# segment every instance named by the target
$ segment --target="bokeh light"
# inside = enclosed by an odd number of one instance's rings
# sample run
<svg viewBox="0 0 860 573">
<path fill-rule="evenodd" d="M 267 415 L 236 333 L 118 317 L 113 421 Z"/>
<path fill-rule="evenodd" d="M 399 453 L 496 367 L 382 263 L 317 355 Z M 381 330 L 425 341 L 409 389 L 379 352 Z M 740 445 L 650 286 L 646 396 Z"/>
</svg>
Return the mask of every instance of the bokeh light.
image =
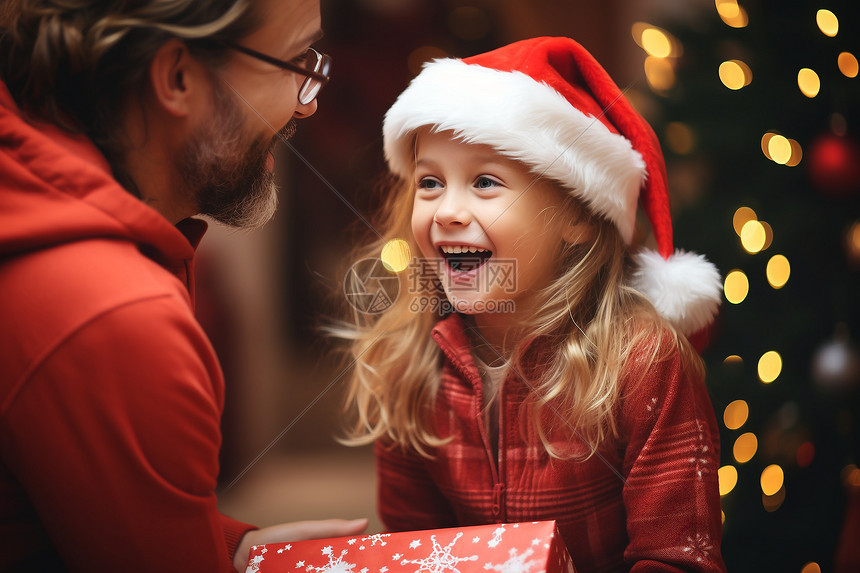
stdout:
<svg viewBox="0 0 860 573">
<path fill-rule="evenodd" d="M 838 67 L 842 74 L 849 78 L 857 77 L 860 66 L 858 64 L 858 60 L 851 52 L 842 52 L 838 55 L 837 62 Z"/>
<path fill-rule="evenodd" d="M 758 375 L 760 380 L 766 384 L 770 384 L 778 378 L 781 372 L 783 366 L 781 355 L 775 351 L 768 351 L 761 356 L 758 363 Z"/>
<path fill-rule="evenodd" d="M 733 227 L 737 235 L 740 236 L 744 224 L 751 220 L 757 220 L 757 215 L 753 209 L 743 206 L 736 210 L 733 216 Z"/>
<path fill-rule="evenodd" d="M 804 95 L 809 98 L 813 98 L 817 96 L 820 90 L 821 84 L 818 74 L 813 70 L 809 68 L 803 68 L 798 71 L 797 80 L 798 86 Z"/>
<path fill-rule="evenodd" d="M 773 512 L 779 509 L 779 508 L 784 502 L 786 494 L 784 486 L 772 495 L 762 494 L 762 502 L 765 510 L 769 512 Z"/>
<path fill-rule="evenodd" d="M 810 562 L 805 564 L 800 573 L 821 573 L 821 569 L 819 565 L 815 562 Z"/>
<path fill-rule="evenodd" d="M 829 10 L 823 9 L 819 9 L 816 15 L 816 22 L 821 32 L 829 37 L 834 37 L 838 34 L 839 24 L 838 19 L 834 13 Z"/>
<path fill-rule="evenodd" d="M 776 464 L 771 464 L 765 468 L 762 472 L 760 480 L 762 491 L 766 496 L 772 496 L 778 493 L 783 488 L 784 480 L 784 473 L 782 468 Z"/>
<path fill-rule="evenodd" d="M 791 144 L 787 138 L 778 134 L 773 134 L 769 139 L 767 146 L 768 152 L 767 156 L 773 161 L 779 164 L 786 164 L 791 158 Z"/>
<path fill-rule="evenodd" d="M 815 454 L 815 448 L 813 443 L 809 441 L 806 441 L 799 446 L 795 457 L 799 467 L 808 467 L 813 461 Z"/>
<path fill-rule="evenodd" d="M 773 230 L 770 224 L 765 221 L 759 221 L 765 233 L 765 241 L 761 249 L 762 251 L 767 249 L 771 246 L 773 239 Z"/>
<path fill-rule="evenodd" d="M 741 303 L 746 297 L 749 291 L 749 281 L 745 273 L 739 270 L 732 270 L 726 277 L 724 284 L 724 294 L 728 302 L 735 304 Z"/>
<path fill-rule="evenodd" d="M 737 355 L 729 355 L 723 360 L 724 364 L 742 364 L 743 360 L 741 356 Z"/>
<path fill-rule="evenodd" d="M 740 60 L 728 60 L 719 65 L 719 76 L 722 83 L 728 88 L 734 90 L 738 90 L 750 84 L 752 80 L 752 72 L 748 65 Z"/>
<path fill-rule="evenodd" d="M 741 244 L 748 253 L 753 254 L 760 252 L 764 248 L 766 240 L 766 232 L 762 223 L 756 220 L 752 220 L 745 223 L 740 233 Z"/>
<path fill-rule="evenodd" d="M 727 429 L 731 430 L 735 430 L 739 428 L 747 421 L 749 414 L 749 407 L 745 400 L 740 399 L 734 401 L 727 405 L 724 411 L 723 418 L 724 423 Z"/>
<path fill-rule="evenodd" d="M 674 86 L 676 79 L 674 70 L 672 64 L 666 59 L 653 56 L 648 56 L 644 63 L 644 69 L 647 81 L 652 89 L 658 92 L 664 92 L 670 89 Z"/>
<path fill-rule="evenodd" d="M 695 143 L 695 137 L 693 131 L 685 124 L 681 122 L 671 122 L 666 126 L 665 135 L 667 146 L 675 153 L 681 155 L 688 154 L 694 149 Z"/>
<path fill-rule="evenodd" d="M 860 469 L 854 464 L 849 464 L 843 468 L 840 473 L 841 480 L 844 485 L 848 487 L 860 487 Z"/>
<path fill-rule="evenodd" d="M 852 261 L 860 263 L 860 222 L 856 222 L 851 227 L 847 233 L 845 238 L 847 254 Z"/>
<path fill-rule="evenodd" d="M 720 496 L 724 496 L 731 492 L 737 484 L 738 478 L 737 469 L 731 465 L 725 465 L 727 466 L 720 467 L 718 471 L 718 477 Z"/>
<path fill-rule="evenodd" d="M 762 137 L 761 142 L 761 146 L 763 154 L 770 160 L 772 160 L 769 150 L 769 146 L 770 140 L 777 134 L 774 132 L 766 132 Z"/>
<path fill-rule="evenodd" d="M 797 166 L 801 162 L 803 155 L 802 147 L 800 145 L 796 140 L 792 139 L 788 139 L 789 143 L 791 147 L 791 154 L 789 160 L 785 164 L 786 166 L 793 167 Z"/>
<path fill-rule="evenodd" d="M 755 454 L 758 447 L 758 441 L 756 436 L 751 432 L 747 432 L 738 437 L 735 442 L 733 448 L 733 456 L 738 463 L 747 463 Z"/>
<path fill-rule="evenodd" d="M 382 250 L 380 258 L 383 265 L 388 271 L 396 273 L 402 272 L 408 267 L 411 257 L 410 247 L 406 241 L 402 239 L 392 239 L 385 244 Z"/>
<path fill-rule="evenodd" d="M 745 10 L 738 4 L 736 0 L 715 0 L 716 8 L 719 15 L 725 24 L 735 28 L 740 28 L 745 27 L 748 23 L 748 16 Z"/>
<path fill-rule="evenodd" d="M 667 34 L 662 30 L 653 27 L 649 27 L 642 31 L 641 40 L 643 49 L 651 56 L 659 58 L 667 58 L 672 52 L 672 44 Z"/>
<path fill-rule="evenodd" d="M 781 254 L 777 254 L 770 258 L 767 264 L 766 270 L 766 274 L 768 282 L 772 288 L 779 289 L 785 286 L 790 276 L 790 264 L 787 258 Z"/>
</svg>

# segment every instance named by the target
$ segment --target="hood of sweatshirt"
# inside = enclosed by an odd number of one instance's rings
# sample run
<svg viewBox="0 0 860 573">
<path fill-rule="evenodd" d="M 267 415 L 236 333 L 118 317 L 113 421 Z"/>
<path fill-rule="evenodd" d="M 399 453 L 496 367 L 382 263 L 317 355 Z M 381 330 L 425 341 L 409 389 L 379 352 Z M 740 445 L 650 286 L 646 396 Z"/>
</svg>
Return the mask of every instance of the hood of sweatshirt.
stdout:
<svg viewBox="0 0 860 573">
<path fill-rule="evenodd" d="M 169 269 L 183 269 L 193 256 L 194 249 L 205 231 L 206 224 L 203 220 L 189 219 L 175 226 L 160 214 L 124 189 L 114 178 L 106 159 L 87 137 L 70 134 L 51 124 L 35 124 L 24 119 L 5 85 L 0 81 L 0 259 L 11 257 L 69 242 L 96 238 L 126 240 L 137 244 L 142 253 Z"/>
</svg>

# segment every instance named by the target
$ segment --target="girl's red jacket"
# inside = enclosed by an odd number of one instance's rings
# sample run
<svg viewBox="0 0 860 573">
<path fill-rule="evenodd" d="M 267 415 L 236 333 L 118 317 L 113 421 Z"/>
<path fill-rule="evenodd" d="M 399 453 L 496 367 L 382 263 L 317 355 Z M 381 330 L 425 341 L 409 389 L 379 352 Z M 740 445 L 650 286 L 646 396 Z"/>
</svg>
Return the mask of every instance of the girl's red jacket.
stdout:
<svg viewBox="0 0 860 573">
<path fill-rule="evenodd" d="M 499 406 L 498 453 L 495 457 L 482 412 L 481 376 L 473 360 L 461 316 L 454 314 L 437 324 L 432 336 L 444 352 L 442 378 L 432 425 L 437 435 L 451 441 L 433 452 L 434 460 L 377 442 L 380 514 L 387 527 L 395 531 L 512 522 L 555 520 L 579 573 L 614 571 L 726 571 L 721 554 L 721 511 L 718 487 L 719 439 L 714 411 L 703 381 L 683 376 L 678 351 L 648 369 L 637 367 L 635 356 L 628 370 L 617 411 L 621 437 L 607 442 L 585 461 L 551 459 L 533 428 L 521 423 L 519 407 L 535 382 L 542 358 L 534 353 L 528 370 L 508 373 L 503 385 Z M 553 445 L 564 453 L 587 453 L 586 447 L 549 402 L 544 412 L 555 424 Z"/>
</svg>

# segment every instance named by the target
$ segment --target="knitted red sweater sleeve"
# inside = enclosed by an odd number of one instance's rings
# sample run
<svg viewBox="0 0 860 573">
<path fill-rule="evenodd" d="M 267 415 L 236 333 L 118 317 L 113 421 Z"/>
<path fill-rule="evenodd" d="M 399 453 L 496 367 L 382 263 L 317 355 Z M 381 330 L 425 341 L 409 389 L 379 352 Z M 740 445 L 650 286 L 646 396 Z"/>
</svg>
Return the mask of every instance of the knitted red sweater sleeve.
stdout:
<svg viewBox="0 0 860 573">
<path fill-rule="evenodd" d="M 634 373 L 623 403 L 623 425 L 629 439 L 623 462 L 626 479 L 623 492 L 629 541 L 624 557 L 634 571 L 696 571 L 721 572 L 725 570 L 720 551 L 721 533 L 721 515 L 717 473 L 719 462 L 719 436 L 713 409 L 703 381 L 692 378 L 683 370 L 679 353 L 676 351 L 644 372 Z"/>
</svg>

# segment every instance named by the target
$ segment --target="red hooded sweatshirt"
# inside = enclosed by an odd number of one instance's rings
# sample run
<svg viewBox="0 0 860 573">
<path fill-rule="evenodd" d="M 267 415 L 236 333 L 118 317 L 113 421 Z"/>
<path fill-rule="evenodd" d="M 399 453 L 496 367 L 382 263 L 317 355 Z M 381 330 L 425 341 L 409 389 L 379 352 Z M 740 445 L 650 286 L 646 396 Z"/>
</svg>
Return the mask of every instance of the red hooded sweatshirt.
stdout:
<svg viewBox="0 0 860 573">
<path fill-rule="evenodd" d="M 206 223 L 189 219 L 176 227 L 121 187 L 112 176 L 106 160 L 87 138 L 71 136 L 50 125 L 33 125 L 23 120 L 5 85 L 0 82 L 0 571 L 234 571 L 230 560 L 240 537 L 252 527 L 219 514 L 215 494 L 224 386 L 219 364 L 207 337 L 193 315 L 192 256 Z"/>
</svg>

